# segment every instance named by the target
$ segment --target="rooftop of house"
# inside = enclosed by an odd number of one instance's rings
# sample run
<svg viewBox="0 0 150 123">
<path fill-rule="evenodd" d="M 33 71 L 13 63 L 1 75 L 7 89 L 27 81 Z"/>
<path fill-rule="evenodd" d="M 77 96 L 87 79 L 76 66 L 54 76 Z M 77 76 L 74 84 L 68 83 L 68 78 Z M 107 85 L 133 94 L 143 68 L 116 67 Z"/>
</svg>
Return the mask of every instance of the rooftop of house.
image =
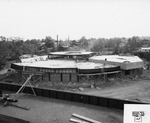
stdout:
<svg viewBox="0 0 150 123">
<path fill-rule="evenodd" d="M 150 50 L 150 47 L 141 47 L 141 50 Z"/>
</svg>

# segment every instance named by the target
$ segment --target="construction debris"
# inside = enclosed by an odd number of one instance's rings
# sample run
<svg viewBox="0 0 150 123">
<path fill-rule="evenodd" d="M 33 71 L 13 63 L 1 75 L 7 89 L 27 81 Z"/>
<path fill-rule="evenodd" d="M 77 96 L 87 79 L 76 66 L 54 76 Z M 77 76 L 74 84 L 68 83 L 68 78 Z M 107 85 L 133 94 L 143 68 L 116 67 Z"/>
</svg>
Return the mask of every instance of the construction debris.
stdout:
<svg viewBox="0 0 150 123">
<path fill-rule="evenodd" d="M 91 89 L 94 89 L 94 85 L 92 83 L 91 85 Z"/>
<path fill-rule="evenodd" d="M 80 87 L 79 88 L 80 91 L 84 91 L 84 88 Z"/>
<path fill-rule="evenodd" d="M 100 87 L 96 87 L 97 90 L 101 90 L 101 88 Z"/>
<path fill-rule="evenodd" d="M 11 106 L 15 107 L 26 110 L 29 110 L 30 108 L 25 107 L 17 105 L 18 104 L 13 104 L 18 102 L 18 100 L 14 98 L 11 98 L 9 94 L 4 95 L 3 98 L 2 96 L 0 101 L 4 104 L 3 105 L 4 107 Z"/>
<path fill-rule="evenodd" d="M 78 90 L 76 89 L 71 90 L 74 92 Z"/>
</svg>

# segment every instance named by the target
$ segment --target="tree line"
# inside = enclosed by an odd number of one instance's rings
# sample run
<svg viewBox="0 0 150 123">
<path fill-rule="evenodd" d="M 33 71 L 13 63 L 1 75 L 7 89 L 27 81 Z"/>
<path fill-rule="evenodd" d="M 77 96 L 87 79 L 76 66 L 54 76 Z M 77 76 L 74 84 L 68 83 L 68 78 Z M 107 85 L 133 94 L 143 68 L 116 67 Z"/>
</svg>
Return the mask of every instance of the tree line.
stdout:
<svg viewBox="0 0 150 123">
<path fill-rule="evenodd" d="M 0 69 L 9 61 L 18 61 L 20 56 L 24 54 L 32 54 L 41 55 L 46 54 L 49 52 L 57 51 L 72 50 L 83 50 L 101 53 L 104 52 L 109 52 L 113 54 L 118 54 L 122 53 L 126 54 L 127 53 L 134 54 L 140 47 L 145 46 L 150 46 L 150 38 L 145 39 L 145 38 L 135 36 L 130 38 L 112 38 L 108 39 L 104 38 L 97 38 L 99 39 L 93 38 L 88 39 L 84 36 L 82 37 L 78 40 L 70 40 L 72 41 L 64 40 L 66 41 L 61 40 L 57 41 L 49 36 L 48 36 L 43 39 L 38 39 L 24 40 L 20 38 L 7 38 L 3 36 L 0 36 Z M 142 54 L 138 54 L 136 55 L 140 55 Z"/>
<path fill-rule="evenodd" d="M 0 68 L 1 68 L 9 61 L 17 61 L 19 60 L 19 56 L 23 55 L 24 54 L 34 54 L 38 55 L 42 54 L 47 53 L 47 49 L 50 48 L 51 48 L 51 51 L 54 51 L 55 50 L 54 46 L 55 40 L 50 37 L 46 37 L 45 39 L 38 40 L 40 39 L 34 39 L 23 41 L 22 39 L 18 38 L 8 38 L 10 39 L 1 36 L 0 39 Z"/>
</svg>

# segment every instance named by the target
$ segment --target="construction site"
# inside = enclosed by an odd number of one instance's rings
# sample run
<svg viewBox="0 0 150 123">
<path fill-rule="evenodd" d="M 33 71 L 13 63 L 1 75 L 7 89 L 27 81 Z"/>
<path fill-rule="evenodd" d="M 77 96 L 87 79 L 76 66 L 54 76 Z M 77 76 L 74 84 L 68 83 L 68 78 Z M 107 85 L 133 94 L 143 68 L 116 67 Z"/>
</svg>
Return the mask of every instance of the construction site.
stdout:
<svg viewBox="0 0 150 123">
<path fill-rule="evenodd" d="M 103 55 L 97 56 L 92 52 L 68 51 L 70 52 L 52 52 L 45 56 L 37 56 L 25 55 L 20 57 L 20 62 L 11 64 L 10 69 L 7 74 L 1 77 L 1 89 L 7 91 L 4 91 L 5 94 L 1 94 L 3 105 L 4 106 L 1 111 L 2 114 L 12 116 L 32 122 L 44 122 L 42 123 L 51 122 L 55 123 L 60 122 L 70 122 L 79 123 L 83 122 L 90 123 L 88 122 L 96 123 L 102 122 L 109 123 L 119 123 L 123 122 L 123 105 L 133 103 L 147 103 L 138 100 L 134 100 L 137 98 L 129 98 L 131 99 L 125 97 L 121 98 L 117 97 L 120 92 L 118 91 L 116 96 L 109 93 L 113 94 L 110 87 L 106 93 L 103 89 L 103 85 L 106 84 L 115 83 L 116 80 L 120 81 L 120 85 L 124 83 L 124 78 L 136 79 L 142 76 L 144 65 L 143 60 L 136 56 Z M 7 93 L 11 93 L 11 91 L 16 92 L 15 94 L 9 94 L 12 96 L 5 96 L 6 92 Z M 21 109 L 15 108 L 11 109 L 11 106 L 20 107 L 24 111 L 18 111 Z M 55 100 L 54 99 L 67 100 L 72 102 Z M 60 112 L 65 110 L 64 114 L 60 116 Z M 46 99 L 42 97 L 43 97 L 55 98 L 53 99 Z M 118 110 L 113 110 L 110 108 L 115 108 Z M 14 111 L 19 113 L 13 114 Z M 32 95 L 26 95 L 25 93 L 30 94 Z M 71 113 L 74 118 L 71 118 Z M 17 101 L 17 105 L 13 105 L 15 104 Z M 119 87 L 114 89 L 119 89 Z M 111 91 L 108 93 L 109 89 Z M 44 113 L 43 117 L 41 115 Z M 41 116 L 38 118 L 39 114 Z M 113 79 L 114 81 L 110 81 Z M 85 108 L 82 110 L 80 109 Z"/>
<path fill-rule="evenodd" d="M 122 56 L 116 55 L 94 56 L 94 53 L 90 52 L 78 52 L 73 51 L 69 52 L 53 52 L 49 54 L 46 56 L 37 56 L 31 57 L 25 58 L 27 57 L 21 57 L 21 62 L 19 63 L 12 63 L 10 67 L 12 71 L 8 74 L 10 74 L 9 78 L 13 79 L 11 81 L 16 83 L 20 83 L 25 81 L 30 75 L 32 75 L 31 80 L 35 82 L 32 83 L 37 86 L 42 86 L 42 84 L 66 84 L 73 84 L 71 83 L 77 84 L 86 83 L 94 81 L 94 79 L 98 80 L 100 84 L 101 82 L 99 81 L 107 81 L 109 77 L 112 78 L 116 77 L 120 79 L 126 76 L 134 77 L 142 74 L 143 66 L 144 68 L 144 63 L 139 57 L 135 56 Z M 6 76 L 5 78 L 7 82 L 8 81 L 9 81 Z"/>
</svg>

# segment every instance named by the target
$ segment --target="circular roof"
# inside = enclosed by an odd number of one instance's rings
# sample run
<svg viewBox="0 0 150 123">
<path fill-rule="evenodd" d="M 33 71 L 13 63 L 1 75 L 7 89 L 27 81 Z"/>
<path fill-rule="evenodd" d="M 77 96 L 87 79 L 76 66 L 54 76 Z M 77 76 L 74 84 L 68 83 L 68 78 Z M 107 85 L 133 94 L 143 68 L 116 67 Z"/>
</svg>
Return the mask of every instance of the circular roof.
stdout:
<svg viewBox="0 0 150 123">
<path fill-rule="evenodd" d="M 88 55 L 93 54 L 93 52 L 89 52 L 75 51 L 70 51 L 66 52 L 52 52 L 48 54 L 53 55 L 62 55 L 71 56 L 84 55 Z"/>
<path fill-rule="evenodd" d="M 48 60 L 44 61 L 38 61 L 32 62 L 16 63 L 12 63 L 19 66 L 31 67 L 42 68 L 49 68 L 56 69 L 67 68 L 71 68 L 86 69 L 93 69 L 106 68 L 117 67 L 114 65 L 105 65 L 101 63 L 87 62 L 76 62 L 73 60 Z"/>
</svg>

